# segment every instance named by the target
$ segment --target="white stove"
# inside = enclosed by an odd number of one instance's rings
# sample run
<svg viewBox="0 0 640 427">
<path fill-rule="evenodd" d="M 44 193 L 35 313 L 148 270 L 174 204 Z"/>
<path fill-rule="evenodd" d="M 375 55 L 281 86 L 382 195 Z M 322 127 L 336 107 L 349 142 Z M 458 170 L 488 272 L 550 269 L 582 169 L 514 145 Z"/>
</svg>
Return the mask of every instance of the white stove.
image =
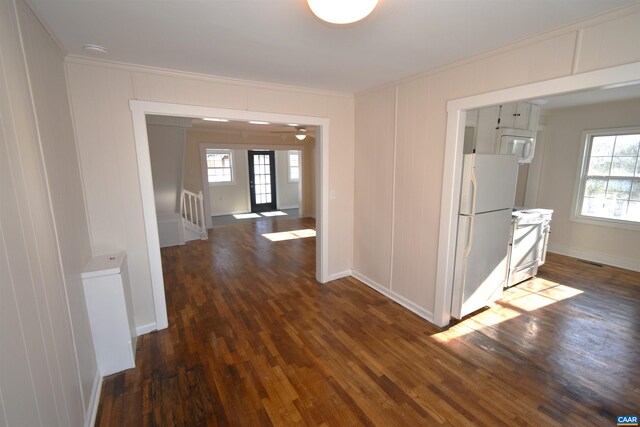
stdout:
<svg viewBox="0 0 640 427">
<path fill-rule="evenodd" d="M 507 288 L 535 276 L 539 266 L 545 263 L 550 227 L 553 210 L 547 209 L 521 209 L 515 208 L 512 214 L 512 224 L 508 256 L 509 264 L 507 284 Z"/>
<path fill-rule="evenodd" d="M 553 210 L 549 209 L 538 209 L 514 208 L 512 214 L 512 218 L 519 224 L 533 224 L 542 222 L 547 221 L 551 221 Z"/>
</svg>

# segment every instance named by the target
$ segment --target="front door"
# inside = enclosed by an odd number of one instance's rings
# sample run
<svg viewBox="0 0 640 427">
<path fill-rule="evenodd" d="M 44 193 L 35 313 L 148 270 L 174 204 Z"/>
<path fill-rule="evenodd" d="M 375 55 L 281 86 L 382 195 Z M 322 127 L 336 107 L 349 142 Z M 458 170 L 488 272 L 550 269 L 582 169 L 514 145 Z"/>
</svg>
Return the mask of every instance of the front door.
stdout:
<svg viewBox="0 0 640 427">
<path fill-rule="evenodd" d="M 277 210 L 276 201 L 275 170 L 275 160 L 274 151 L 254 151 L 248 150 L 249 177 L 250 189 L 251 208 L 252 212 L 260 212 Z"/>
</svg>

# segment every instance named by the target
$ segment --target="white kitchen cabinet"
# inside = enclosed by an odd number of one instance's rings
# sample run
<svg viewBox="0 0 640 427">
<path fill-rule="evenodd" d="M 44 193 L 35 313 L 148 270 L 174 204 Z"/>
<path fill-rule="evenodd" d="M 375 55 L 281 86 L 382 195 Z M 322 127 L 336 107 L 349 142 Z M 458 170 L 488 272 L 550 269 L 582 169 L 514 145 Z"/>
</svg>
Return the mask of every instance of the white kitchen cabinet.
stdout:
<svg viewBox="0 0 640 427">
<path fill-rule="evenodd" d="M 465 123 L 467 133 L 465 136 L 465 154 L 469 154 L 474 152 L 478 154 L 496 154 L 500 153 L 500 145 L 498 139 L 498 131 L 505 128 L 531 131 L 535 132 L 537 129 L 539 114 L 539 105 L 523 102 L 519 102 L 486 107 L 468 111 Z M 469 137 L 473 134 L 473 141 L 469 141 Z M 472 133 L 469 128 L 474 128 Z M 468 147 L 472 147 L 471 151 Z"/>
<path fill-rule="evenodd" d="M 474 110 L 470 110 L 466 111 L 466 113 L 465 126 L 469 126 L 476 127 L 478 122 L 478 109 L 472 109 Z"/>
<path fill-rule="evenodd" d="M 514 128 L 515 123 L 516 109 L 516 103 L 512 103 L 508 104 L 503 104 L 499 106 L 498 111 L 498 126 L 505 128 Z"/>
<path fill-rule="evenodd" d="M 90 260 L 82 274 L 86 303 L 99 371 L 102 376 L 108 375 L 135 367 L 136 333 L 132 300 L 125 252 L 117 254 L 94 257 Z"/>
<path fill-rule="evenodd" d="M 538 129 L 540 109 L 540 106 L 536 104 L 529 104 L 530 106 L 528 120 L 528 124 L 527 129 L 535 133 Z"/>
<path fill-rule="evenodd" d="M 499 109 L 499 127 L 504 128 L 508 128 L 526 130 L 536 131 L 537 129 L 539 110 L 539 106 L 537 105 L 525 102 L 517 102 L 519 103 L 502 104 Z"/>
<path fill-rule="evenodd" d="M 496 129 L 498 124 L 499 106 L 492 106 L 490 107 L 485 107 L 478 110 L 478 117 L 476 130 L 475 147 L 475 153 L 480 154 L 494 154 L 496 149 Z"/>
</svg>

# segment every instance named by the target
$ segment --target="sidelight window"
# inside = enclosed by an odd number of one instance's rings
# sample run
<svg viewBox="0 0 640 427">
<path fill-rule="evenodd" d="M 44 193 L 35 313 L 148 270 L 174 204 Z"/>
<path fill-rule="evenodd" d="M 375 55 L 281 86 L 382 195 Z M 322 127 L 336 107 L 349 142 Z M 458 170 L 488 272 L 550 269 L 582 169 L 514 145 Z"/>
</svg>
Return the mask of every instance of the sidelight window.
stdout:
<svg viewBox="0 0 640 427">
<path fill-rule="evenodd" d="M 300 152 L 296 150 L 289 150 L 288 153 L 288 182 L 292 183 L 299 182 L 300 176 Z"/>
</svg>

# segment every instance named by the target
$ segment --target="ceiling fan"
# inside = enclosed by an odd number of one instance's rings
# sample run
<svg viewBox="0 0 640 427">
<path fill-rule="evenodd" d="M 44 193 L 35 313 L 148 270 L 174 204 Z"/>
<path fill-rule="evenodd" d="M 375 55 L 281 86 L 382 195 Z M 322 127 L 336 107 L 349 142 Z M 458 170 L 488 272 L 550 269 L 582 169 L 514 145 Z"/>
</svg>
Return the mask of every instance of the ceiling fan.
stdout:
<svg viewBox="0 0 640 427">
<path fill-rule="evenodd" d="M 296 127 L 286 131 L 272 131 L 269 133 L 274 133 L 291 134 L 293 133 L 296 138 L 301 141 L 305 139 L 307 136 L 308 129 L 298 126 Z"/>
</svg>

